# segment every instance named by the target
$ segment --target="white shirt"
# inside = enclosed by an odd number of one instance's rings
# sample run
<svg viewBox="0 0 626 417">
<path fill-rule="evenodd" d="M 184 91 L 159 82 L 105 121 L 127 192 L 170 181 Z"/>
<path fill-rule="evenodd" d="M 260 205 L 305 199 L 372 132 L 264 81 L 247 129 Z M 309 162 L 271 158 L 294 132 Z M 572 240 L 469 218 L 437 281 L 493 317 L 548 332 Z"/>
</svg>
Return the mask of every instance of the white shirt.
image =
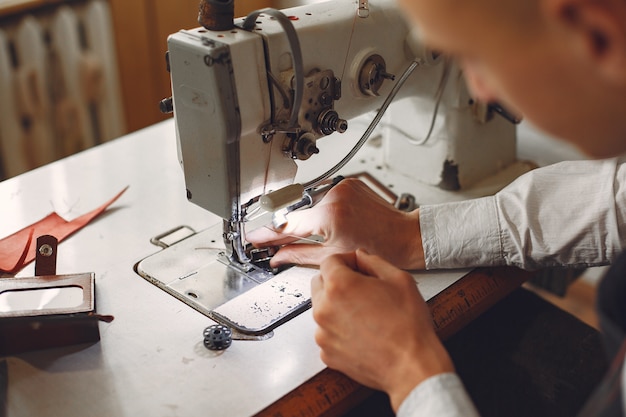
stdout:
<svg viewBox="0 0 626 417">
<path fill-rule="evenodd" d="M 522 176 L 494 196 L 459 202 L 420 207 L 420 225 L 427 269 L 434 269 L 479 266 L 513 265 L 526 269 L 555 266 L 593 266 L 609 264 L 626 246 L 626 166 L 617 159 L 563 162 L 534 170 Z"/>
<path fill-rule="evenodd" d="M 606 265 L 618 256 L 626 246 L 626 165 L 617 159 L 564 162 L 537 169 L 519 178 L 494 196 L 460 202 L 420 207 L 420 225 L 427 269 L 453 268 L 475 266 L 513 265 L 526 269 L 555 266 L 589 266 Z M 441 374 L 428 379 L 417 386 L 403 402 L 398 411 L 398 417 L 421 416 L 479 416 L 457 375 L 453 374 Z"/>
<path fill-rule="evenodd" d="M 398 410 L 397 417 L 411 417 L 416 416 L 425 417 L 429 416 L 444 417 L 478 417 L 478 414 L 462 383 L 457 375 L 453 373 L 446 373 L 437 375 L 427 379 L 417 386 L 402 403 Z"/>
</svg>

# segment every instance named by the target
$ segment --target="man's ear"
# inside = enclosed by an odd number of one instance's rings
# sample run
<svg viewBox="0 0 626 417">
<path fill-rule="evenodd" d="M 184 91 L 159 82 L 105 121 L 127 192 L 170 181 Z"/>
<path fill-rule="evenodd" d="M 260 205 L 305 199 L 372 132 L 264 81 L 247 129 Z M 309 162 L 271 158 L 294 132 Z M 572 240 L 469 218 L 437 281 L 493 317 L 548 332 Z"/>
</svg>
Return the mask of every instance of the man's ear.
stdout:
<svg viewBox="0 0 626 417">
<path fill-rule="evenodd" d="M 581 46 L 581 50 L 599 69 L 608 79 L 626 86 L 626 1 L 622 0 L 542 0 L 543 10 L 548 21 L 556 23 L 572 33 L 575 41 Z"/>
</svg>

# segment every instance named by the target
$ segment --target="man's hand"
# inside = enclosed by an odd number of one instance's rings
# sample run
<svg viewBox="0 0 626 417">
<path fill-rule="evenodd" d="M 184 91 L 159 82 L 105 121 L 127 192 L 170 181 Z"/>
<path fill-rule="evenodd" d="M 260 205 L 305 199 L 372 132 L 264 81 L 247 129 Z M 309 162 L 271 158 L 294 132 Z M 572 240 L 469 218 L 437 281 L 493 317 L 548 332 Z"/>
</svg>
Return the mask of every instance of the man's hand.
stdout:
<svg viewBox="0 0 626 417">
<path fill-rule="evenodd" d="M 358 248 L 364 248 L 370 253 L 381 256 L 400 268 L 407 269 L 424 269 L 424 257 L 421 239 L 418 210 L 408 213 L 396 209 L 358 179 L 345 179 L 331 189 L 328 193 L 317 205 L 310 209 L 292 212 L 287 217 L 289 222 L 282 230 L 276 231 L 266 228 L 257 229 L 247 234 L 246 239 L 257 247 L 287 245 L 280 249 L 270 263 L 275 267 L 284 264 L 319 265 L 323 259 L 332 254 L 352 252 Z M 312 235 L 322 236 L 323 244 L 287 244 Z"/>
<path fill-rule="evenodd" d="M 319 326 L 316 333 L 316 341 L 321 349 L 321 359 L 331 368 L 339 370 L 362 384 L 388 393 L 395 411 L 415 386 L 429 377 L 442 373 L 454 371 L 452 363 L 445 349 L 434 331 L 431 314 L 417 288 L 412 276 L 377 257 L 360 250 L 355 253 L 329 256 L 321 265 L 320 274 L 312 280 L 313 317 Z"/>
</svg>

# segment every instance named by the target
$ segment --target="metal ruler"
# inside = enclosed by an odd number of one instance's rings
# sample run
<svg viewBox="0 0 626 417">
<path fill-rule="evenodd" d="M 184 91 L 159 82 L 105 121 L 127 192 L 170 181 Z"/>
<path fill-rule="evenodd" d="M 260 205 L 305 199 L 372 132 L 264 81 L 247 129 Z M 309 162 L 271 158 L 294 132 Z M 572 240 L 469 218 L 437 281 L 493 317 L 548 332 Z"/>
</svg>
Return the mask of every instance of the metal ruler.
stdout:
<svg viewBox="0 0 626 417">
<path fill-rule="evenodd" d="M 511 267 L 499 267 L 497 268 L 481 268 L 473 270 L 464 277 L 428 301 L 436 331 L 441 339 L 445 340 L 460 330 L 500 300 L 522 285 L 526 281 L 532 277 L 532 273 Z M 339 372 L 329 369 L 325 369 L 256 415 L 256 417 L 330 417 L 341 416 L 367 398 L 374 391 L 361 385 Z"/>
</svg>

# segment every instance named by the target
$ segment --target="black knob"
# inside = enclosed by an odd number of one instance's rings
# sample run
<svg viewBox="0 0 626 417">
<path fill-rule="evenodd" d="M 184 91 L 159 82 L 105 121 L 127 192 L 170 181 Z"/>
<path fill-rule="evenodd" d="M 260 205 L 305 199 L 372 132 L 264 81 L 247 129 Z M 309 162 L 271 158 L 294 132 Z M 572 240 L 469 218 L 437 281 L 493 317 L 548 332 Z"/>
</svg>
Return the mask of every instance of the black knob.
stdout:
<svg viewBox="0 0 626 417">
<path fill-rule="evenodd" d="M 162 114 L 169 114 L 173 112 L 173 100 L 171 96 L 160 101 L 159 107 Z"/>
</svg>

